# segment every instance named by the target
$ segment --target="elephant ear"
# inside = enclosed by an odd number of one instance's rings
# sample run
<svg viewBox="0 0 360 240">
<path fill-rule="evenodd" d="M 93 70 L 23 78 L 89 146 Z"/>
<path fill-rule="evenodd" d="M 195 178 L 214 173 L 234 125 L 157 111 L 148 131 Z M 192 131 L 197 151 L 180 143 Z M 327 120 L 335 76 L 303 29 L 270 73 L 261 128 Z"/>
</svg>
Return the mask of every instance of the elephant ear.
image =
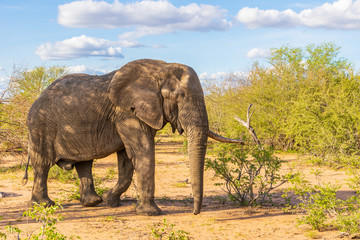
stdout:
<svg viewBox="0 0 360 240">
<path fill-rule="evenodd" d="M 111 81 L 109 87 L 109 97 L 112 102 L 123 109 L 130 110 L 141 120 L 154 129 L 161 129 L 163 126 L 163 112 L 160 93 L 156 78 L 159 70 L 156 67 L 157 64 L 140 64 L 143 63 L 134 61 L 125 65 L 116 72 Z"/>
</svg>

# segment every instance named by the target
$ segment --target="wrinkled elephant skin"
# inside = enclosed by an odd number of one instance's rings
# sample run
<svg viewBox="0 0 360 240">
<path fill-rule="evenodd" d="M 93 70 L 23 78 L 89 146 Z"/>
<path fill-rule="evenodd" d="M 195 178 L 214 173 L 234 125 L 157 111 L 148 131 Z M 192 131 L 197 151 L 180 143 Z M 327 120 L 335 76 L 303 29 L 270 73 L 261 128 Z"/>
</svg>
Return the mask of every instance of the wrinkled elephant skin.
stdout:
<svg viewBox="0 0 360 240">
<path fill-rule="evenodd" d="M 158 60 L 142 59 L 127 63 L 118 70 L 102 76 L 95 76 L 84 74 L 73 74 L 65 76 L 53 82 L 34 103 L 29 112 L 27 121 L 29 130 L 29 158 L 32 164 L 34 173 L 34 181 L 31 202 L 55 203 L 48 197 L 47 184 L 48 172 L 53 165 L 57 164 L 64 169 L 76 168 L 80 181 L 80 201 L 85 206 L 94 206 L 104 200 L 108 206 L 120 206 L 120 195 L 127 190 L 131 182 L 134 169 L 137 173 L 137 182 L 140 200 L 136 212 L 143 215 L 159 215 L 161 211 L 154 202 L 154 192 L 155 146 L 154 139 L 156 132 L 164 127 L 166 123 L 170 123 L 174 131 L 178 130 L 180 134 L 184 131 L 189 135 L 189 148 L 190 170 L 194 201 L 194 214 L 199 213 L 201 209 L 203 190 L 203 178 L 204 162 L 209 128 L 203 93 L 198 77 L 193 69 L 182 64 L 168 63 Z M 92 167 L 93 159 L 105 157 L 117 151 L 119 172 L 117 184 L 100 198 L 95 192 L 92 174 Z"/>
</svg>

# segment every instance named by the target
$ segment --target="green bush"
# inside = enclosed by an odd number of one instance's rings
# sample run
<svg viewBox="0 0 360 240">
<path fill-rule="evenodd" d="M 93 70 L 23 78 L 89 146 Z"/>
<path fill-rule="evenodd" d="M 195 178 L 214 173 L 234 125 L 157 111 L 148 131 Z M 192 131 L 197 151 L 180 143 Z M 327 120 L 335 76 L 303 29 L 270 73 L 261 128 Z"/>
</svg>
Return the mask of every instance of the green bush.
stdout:
<svg viewBox="0 0 360 240">
<path fill-rule="evenodd" d="M 300 201 L 294 208 L 305 214 L 297 220 L 299 224 L 306 224 L 312 227 L 312 229 L 320 231 L 325 229 L 331 227 L 349 234 L 358 233 L 360 232 L 360 214 L 359 210 L 360 198 L 358 194 L 360 189 L 359 178 L 353 171 L 349 174 L 353 176 L 349 180 L 349 186 L 358 192 L 357 194 L 344 200 L 340 199 L 336 196 L 336 192 L 340 189 L 340 185 L 332 184 L 328 183 L 324 184 L 319 179 L 319 184 L 313 185 L 306 181 L 302 175 L 298 174 L 289 180 L 291 187 L 287 189 L 287 193 L 282 197 L 287 197 L 288 192 L 293 192 Z M 293 206 L 289 205 L 287 206 L 291 208 Z M 318 178 L 319 173 L 316 173 Z"/>
<path fill-rule="evenodd" d="M 162 223 L 154 224 L 154 227 L 151 228 L 151 234 L 152 238 L 150 239 L 156 239 L 181 240 L 186 240 L 190 239 L 189 234 L 189 233 L 183 230 L 181 230 L 175 229 L 175 225 L 173 224 L 169 224 L 165 218 L 164 218 Z"/>
<path fill-rule="evenodd" d="M 32 69 L 22 68 L 16 68 L 11 76 L 10 81 L 5 93 L 5 101 L 0 103 L 0 151 L 10 151 L 23 152 L 27 150 L 27 131 L 26 120 L 28 112 L 32 104 L 49 84 L 66 73 L 66 68 L 57 66 L 51 67 L 44 67 L 40 66 Z"/>
<path fill-rule="evenodd" d="M 66 236 L 58 232 L 55 226 L 55 224 L 63 219 L 61 215 L 55 215 L 55 212 L 60 208 L 62 208 L 60 204 L 57 204 L 53 206 L 47 206 L 44 204 L 33 203 L 35 204 L 31 207 L 25 212 L 24 211 L 24 216 L 27 216 L 35 220 L 41 224 L 40 232 L 38 234 L 31 236 L 31 239 L 57 239 L 61 240 L 66 239 Z"/>
<path fill-rule="evenodd" d="M 40 223 L 41 227 L 38 230 L 40 231 L 27 231 L 27 235 L 26 239 L 37 240 L 47 239 L 56 240 L 64 240 L 68 237 L 58 232 L 56 226 L 55 228 L 56 223 L 63 220 L 62 216 L 60 214 L 56 214 L 57 210 L 63 208 L 58 202 L 53 206 L 47 206 L 44 204 L 32 203 L 35 204 L 22 214 L 23 215 Z M 16 235 L 16 239 L 21 239 L 20 235 L 23 231 L 16 227 L 7 224 L 6 229 L 9 234 Z M 3 233 L 0 233 L 0 238 L 7 239 L 7 235 Z M 71 240 L 74 237 L 70 237 Z"/>
<path fill-rule="evenodd" d="M 70 170 L 64 170 L 57 165 L 55 165 L 50 169 L 48 178 L 51 179 L 55 179 L 63 183 L 68 183 L 75 180 L 75 182 L 78 178 L 76 173 L 74 169 Z"/>
<path fill-rule="evenodd" d="M 271 199 L 271 191 L 278 187 L 287 181 L 285 175 L 281 175 L 279 172 L 282 161 L 278 158 L 272 155 L 272 151 L 261 149 L 257 147 L 241 146 L 233 144 L 221 144 L 213 151 L 216 153 L 216 157 L 212 159 L 206 159 L 205 165 L 207 169 L 211 169 L 214 171 L 216 176 L 225 181 L 221 183 L 216 183 L 216 185 L 224 186 L 223 190 L 227 193 L 230 199 L 242 205 L 251 205 L 262 202 L 266 199 Z M 252 159 L 248 157 L 252 155 Z"/>
<path fill-rule="evenodd" d="M 321 158 L 348 156 L 352 157 L 360 154 L 360 107 L 358 103 L 360 98 L 360 77 L 355 71 L 353 66 L 345 59 L 339 57 L 339 48 L 331 43 L 325 43 L 317 46 L 311 44 L 304 49 L 285 46 L 278 49 L 273 49 L 271 55 L 268 59 L 269 66 L 265 66 L 255 63 L 247 77 L 237 77 L 231 76 L 220 83 L 209 85 L 206 90 L 209 94 L 206 98 L 210 125 L 218 132 L 229 136 L 236 137 L 243 135 L 243 130 L 235 120 L 233 116 L 240 114 L 240 118 L 245 118 L 245 110 L 251 102 L 256 109 L 252 119 L 253 125 L 259 132 L 258 136 L 263 143 L 282 150 L 295 150 L 313 154 Z"/>
</svg>

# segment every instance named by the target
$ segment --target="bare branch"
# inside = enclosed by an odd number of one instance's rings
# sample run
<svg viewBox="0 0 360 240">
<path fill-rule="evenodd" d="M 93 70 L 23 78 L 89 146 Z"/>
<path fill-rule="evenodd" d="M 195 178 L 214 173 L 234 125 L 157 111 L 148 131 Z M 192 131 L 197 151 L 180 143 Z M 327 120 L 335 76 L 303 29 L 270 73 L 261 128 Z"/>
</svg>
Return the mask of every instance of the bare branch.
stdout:
<svg viewBox="0 0 360 240">
<path fill-rule="evenodd" d="M 247 110 L 247 123 L 248 129 L 251 125 L 250 124 L 251 116 L 249 116 L 250 109 L 252 105 L 253 104 L 250 104 Z"/>
<path fill-rule="evenodd" d="M 261 143 L 258 138 L 256 134 L 254 129 L 253 128 L 250 124 L 251 122 L 251 118 L 254 112 L 253 110 L 251 114 L 250 113 L 250 109 L 252 105 L 253 104 L 250 104 L 247 110 L 247 120 L 246 122 L 238 117 L 236 116 L 235 115 L 235 119 L 248 129 L 251 136 L 252 136 L 254 143 L 255 143 L 260 147 L 258 148 L 262 149 L 262 147 Z"/>
<path fill-rule="evenodd" d="M 241 123 L 241 124 L 247 128 L 248 128 L 247 122 L 246 122 L 243 120 L 237 117 L 234 118 Z"/>
</svg>

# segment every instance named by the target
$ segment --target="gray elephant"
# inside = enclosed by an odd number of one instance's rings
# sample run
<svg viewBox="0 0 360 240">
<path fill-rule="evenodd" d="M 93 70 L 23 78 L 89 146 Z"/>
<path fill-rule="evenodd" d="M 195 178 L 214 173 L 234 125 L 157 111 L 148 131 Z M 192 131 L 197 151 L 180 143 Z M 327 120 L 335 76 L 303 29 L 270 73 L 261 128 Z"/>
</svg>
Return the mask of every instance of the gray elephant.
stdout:
<svg viewBox="0 0 360 240">
<path fill-rule="evenodd" d="M 130 62 L 119 69 L 106 75 L 98 76 L 83 74 L 73 74 L 65 76 L 53 82 L 40 96 L 34 103 L 29 112 L 27 121 L 29 132 L 29 155 L 34 171 L 34 181 L 31 202 L 55 203 L 48 197 L 47 182 L 49 169 L 55 164 L 67 170 L 75 167 L 80 179 L 80 187 L 81 203 L 85 206 L 94 206 L 104 200 L 109 206 L 118 206 L 120 202 L 120 195 L 128 189 L 132 179 L 133 171 L 137 171 L 137 183 L 139 191 L 139 204 L 136 209 L 137 214 L 146 215 L 159 215 L 161 211 L 154 202 L 154 193 L 155 147 L 154 138 L 157 131 L 161 129 L 168 123 L 181 134 L 185 131 L 188 136 L 189 146 L 190 172 L 194 201 L 194 214 L 200 213 L 203 195 L 203 181 L 204 161 L 208 136 L 227 142 L 238 142 L 240 141 L 227 139 L 213 133 L 209 129 L 203 91 L 197 75 L 193 69 L 185 65 L 174 63 L 168 63 L 158 60 L 143 59 Z M 102 158 L 117 151 L 119 175 L 117 185 L 100 197 L 95 193 L 92 175 L 92 167 L 93 159 Z"/>
</svg>

